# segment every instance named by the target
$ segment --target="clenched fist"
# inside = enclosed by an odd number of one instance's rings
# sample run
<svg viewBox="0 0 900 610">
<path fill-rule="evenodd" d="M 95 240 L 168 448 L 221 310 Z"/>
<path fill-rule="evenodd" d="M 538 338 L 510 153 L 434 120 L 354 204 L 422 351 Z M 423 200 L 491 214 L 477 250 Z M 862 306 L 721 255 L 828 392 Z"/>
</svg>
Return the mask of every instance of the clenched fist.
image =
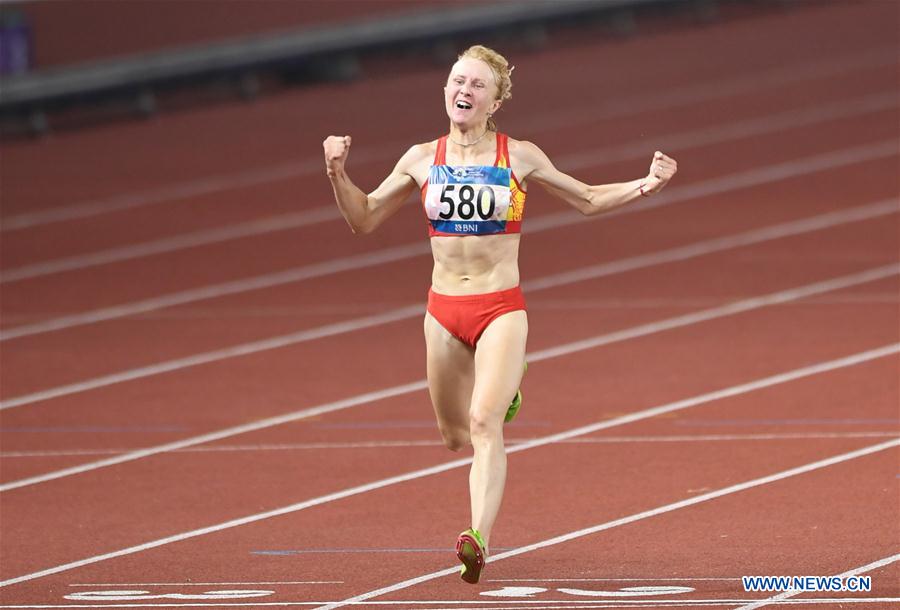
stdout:
<svg viewBox="0 0 900 610">
<path fill-rule="evenodd" d="M 351 143 L 351 137 L 349 136 L 329 136 L 323 141 L 323 145 L 326 165 L 326 173 L 331 177 L 343 170 L 344 164 L 348 156 Z"/>
<path fill-rule="evenodd" d="M 656 151 L 652 160 L 649 173 L 642 186 L 642 194 L 653 193 L 660 191 L 674 175 L 677 171 L 677 163 L 674 159 L 667 156 L 660 151 Z"/>
</svg>

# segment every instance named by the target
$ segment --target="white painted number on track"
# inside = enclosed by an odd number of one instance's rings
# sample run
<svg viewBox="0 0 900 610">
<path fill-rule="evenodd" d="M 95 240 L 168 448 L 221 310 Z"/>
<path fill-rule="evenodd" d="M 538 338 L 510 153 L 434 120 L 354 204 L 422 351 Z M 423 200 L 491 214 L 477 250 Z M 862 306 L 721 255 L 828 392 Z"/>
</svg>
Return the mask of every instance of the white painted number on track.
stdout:
<svg viewBox="0 0 900 610">
<path fill-rule="evenodd" d="M 65 599 L 79 601 L 114 601 L 164 599 L 214 600 L 237 599 L 268 596 L 274 594 L 274 591 L 264 590 L 229 590 L 209 591 L 202 593 L 178 593 L 152 594 L 148 591 L 140 590 L 106 590 L 104 591 L 90 591 L 74 593 L 64 596 Z"/>
<path fill-rule="evenodd" d="M 643 596 L 674 595 L 682 593 L 687 593 L 695 591 L 692 587 L 669 586 L 640 586 L 636 587 L 626 587 L 616 591 L 589 590 L 581 589 L 559 588 L 558 591 L 566 594 L 579 596 L 602 597 L 626 597 Z"/>
<path fill-rule="evenodd" d="M 568 595 L 594 597 L 629 597 L 671 595 L 693 592 L 694 588 L 677 586 L 639 586 L 637 587 L 624 587 L 614 591 L 583 589 L 559 588 L 555 590 Z M 541 593 L 549 592 L 549 589 L 541 587 L 512 587 L 508 586 L 501 589 L 483 592 L 480 595 L 495 597 L 523 597 L 532 598 Z"/>
<path fill-rule="evenodd" d="M 483 596 L 500 597 L 533 597 L 538 594 L 546 592 L 549 590 L 541 587 L 513 587 L 507 586 L 501 589 L 482 592 L 479 594 Z"/>
</svg>

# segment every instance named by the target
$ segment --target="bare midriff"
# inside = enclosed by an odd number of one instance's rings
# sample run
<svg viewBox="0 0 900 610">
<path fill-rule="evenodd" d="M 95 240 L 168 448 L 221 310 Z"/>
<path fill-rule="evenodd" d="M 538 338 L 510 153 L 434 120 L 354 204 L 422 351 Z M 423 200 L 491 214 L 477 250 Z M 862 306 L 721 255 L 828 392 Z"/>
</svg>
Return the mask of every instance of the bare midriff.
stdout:
<svg viewBox="0 0 900 610">
<path fill-rule="evenodd" d="M 432 289 L 439 294 L 455 296 L 489 293 L 513 288 L 519 284 L 518 255 L 520 233 L 499 235 L 467 236 L 434 236 L 430 240 L 434 263 L 432 278 Z"/>
</svg>

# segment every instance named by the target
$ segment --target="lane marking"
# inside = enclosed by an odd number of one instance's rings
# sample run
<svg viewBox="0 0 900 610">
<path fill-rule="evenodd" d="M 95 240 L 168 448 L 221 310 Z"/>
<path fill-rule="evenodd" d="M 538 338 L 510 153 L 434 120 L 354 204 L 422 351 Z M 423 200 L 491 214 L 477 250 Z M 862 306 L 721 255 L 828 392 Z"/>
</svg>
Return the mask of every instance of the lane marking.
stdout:
<svg viewBox="0 0 900 610">
<path fill-rule="evenodd" d="M 160 593 L 154 594 L 145 590 L 102 590 L 100 591 L 81 591 L 68 594 L 63 596 L 64 599 L 76 601 L 106 601 L 141 600 L 167 600 L 171 599 L 184 600 L 227 600 L 251 598 L 270 597 L 276 593 L 271 590 L 223 590 L 183 593 Z"/>
<path fill-rule="evenodd" d="M 259 275 L 237 280 L 194 288 L 147 299 L 60 317 L 33 324 L 13 327 L 0 332 L 0 341 L 60 330 L 134 315 L 163 308 L 232 295 L 323 277 L 347 271 L 354 271 L 424 255 L 429 252 L 427 243 L 417 242 L 410 244 L 393 247 L 291 268 L 283 271 Z"/>
<path fill-rule="evenodd" d="M 173 202 L 223 191 L 240 189 L 288 179 L 322 170 L 322 161 L 310 159 L 300 161 L 293 160 L 236 173 L 215 175 L 178 182 L 166 186 L 112 196 L 107 198 L 79 203 L 11 216 L 0 223 L 0 232 L 24 229 L 63 221 L 81 219 L 160 203 Z M 364 158 L 374 155 L 373 151 L 360 151 Z M 381 157 L 387 154 L 381 151 Z"/>
<path fill-rule="evenodd" d="M 489 558 L 487 562 L 492 563 L 594 534 L 610 529 L 639 521 L 736 493 L 775 482 L 890 449 L 900 446 L 900 438 L 841 454 L 738 484 L 725 487 L 717 490 L 621 518 L 551 538 L 510 551 L 500 553 Z M 420 576 L 358 595 L 341 602 L 323 605 L 315 610 L 333 610 L 353 603 L 396 592 L 431 580 L 458 573 L 459 565 Z"/>
<path fill-rule="evenodd" d="M 645 596 L 672 595 L 695 592 L 695 588 L 680 586 L 662 586 L 656 585 L 653 586 L 625 587 L 615 591 L 560 588 L 555 590 L 559 592 L 570 595 L 591 597 L 618 598 Z M 490 592 L 482 592 L 481 595 L 488 595 Z"/>
<path fill-rule="evenodd" d="M 242 238 L 305 227 L 342 218 L 334 204 L 296 213 L 279 215 L 233 225 L 194 232 L 95 252 L 49 260 L 0 271 L 0 284 L 129 260 Z M 795 110 L 709 128 L 659 136 L 667 148 L 680 150 L 775 132 L 843 118 L 848 118 L 896 107 L 898 102 L 895 91 L 837 102 L 800 111 Z M 647 142 L 642 139 L 616 147 L 607 146 L 562 157 L 555 164 L 562 169 L 571 171 L 576 169 L 644 157 L 647 151 Z"/>
<path fill-rule="evenodd" d="M 612 444 L 645 443 L 744 441 L 795 440 L 842 440 L 864 438 L 896 438 L 900 431 L 888 432 L 828 433 L 731 434 L 699 435 L 619 436 L 567 439 L 563 444 Z M 322 450 L 327 449 L 363 449 L 443 447 L 443 442 L 439 440 L 399 440 L 395 441 L 327 442 L 280 444 L 195 446 L 177 450 L 172 453 L 246 452 L 265 451 Z M 135 448 L 119 448 L 115 449 L 89 449 L 17 451 L 0 452 L 0 459 L 56 457 L 98 455 L 117 455 L 136 450 Z M 505 443 L 512 445 L 528 442 L 531 438 L 507 438 Z"/>
<path fill-rule="evenodd" d="M 740 95 L 746 93 L 757 93 L 761 87 L 797 84 L 798 80 L 794 66 L 785 66 L 749 78 L 742 75 L 727 81 L 715 81 L 681 87 L 673 86 L 660 96 L 640 94 L 632 98 L 617 98 L 601 104 L 583 106 L 581 111 L 574 109 L 544 115 L 535 130 L 530 128 L 531 118 L 523 119 L 520 125 L 512 125 L 511 132 L 538 133 L 580 126 L 586 121 L 590 123 L 650 112 L 657 112 L 674 107 L 694 104 L 708 100 Z M 896 47 L 886 46 L 872 52 L 866 60 L 864 54 L 831 60 L 833 65 L 823 62 L 800 77 L 812 80 L 830 78 L 834 75 L 897 65 Z"/>
<path fill-rule="evenodd" d="M 146 299 L 58 317 L 0 330 L 0 341 L 35 335 L 134 315 L 168 307 L 274 287 L 348 271 L 355 271 L 383 264 L 430 254 L 429 243 L 412 243 L 292 268 L 286 270 L 175 292 Z M 684 201 L 800 176 L 863 162 L 896 156 L 898 152 L 895 138 L 874 143 L 844 149 L 730 174 L 682 186 L 676 186 L 656 197 L 589 219 L 574 211 L 543 215 L 531 220 L 527 230 L 529 234 L 593 220 L 640 212 Z"/>
<path fill-rule="evenodd" d="M 426 606 L 415 610 L 457 610 L 461 608 L 479 609 L 471 604 L 478 604 L 482 610 L 486 606 L 492 610 L 521 610 L 525 608 L 533 610 L 563 610 L 586 609 L 595 610 L 609 608 L 663 608 L 732 606 L 752 601 L 747 599 L 619 600 L 609 599 L 601 602 L 594 602 L 590 600 L 552 600 L 548 601 L 526 600 L 506 600 L 502 601 L 480 600 L 475 601 L 443 600 L 414 601 L 400 600 L 385 602 L 376 601 L 355 603 L 345 605 L 361 607 Z M 254 607 L 313 606 L 331 603 L 322 601 L 306 602 L 258 602 L 252 603 L 237 602 L 201 603 L 111 604 L 94 605 L 82 604 L 0 605 L 0 608 L 31 609 L 108 608 L 154 608 L 167 607 L 186 608 L 209 607 Z M 883 597 L 879 598 L 864 598 L 833 598 L 795 599 L 778 602 L 774 605 L 803 605 L 855 603 L 893 603 L 900 602 L 900 598 Z M 429 606 L 433 604 L 448 604 L 443 607 Z"/>
<path fill-rule="evenodd" d="M 737 121 L 711 128 L 653 135 L 654 141 L 658 143 L 656 147 L 680 151 L 811 126 L 819 123 L 855 117 L 897 108 L 898 102 L 895 90 L 853 99 L 818 105 L 813 108 L 790 110 Z M 560 155 L 553 163 L 558 167 L 570 171 L 600 166 L 604 164 L 645 158 L 648 144 L 645 138 L 613 148 L 609 147 Z"/>
<path fill-rule="evenodd" d="M 290 556 L 306 554 L 335 554 L 352 553 L 356 554 L 381 553 L 452 553 L 454 549 L 451 545 L 446 547 L 416 548 L 328 548 L 302 549 L 282 549 L 256 550 L 250 551 L 250 555 L 281 556 Z M 509 548 L 504 548 L 501 550 L 512 550 Z"/>
<path fill-rule="evenodd" d="M 120 425 L 116 426 L 109 425 L 105 426 L 96 425 L 66 426 L 0 426 L 0 432 L 11 433 L 36 433 L 49 432 L 56 433 L 60 432 L 71 433 L 111 433 L 115 434 L 128 433 L 183 432 L 189 430 L 186 426 L 178 424 L 135 426 Z"/>
<path fill-rule="evenodd" d="M 845 426 L 854 425 L 900 425 L 900 418 L 801 418 L 797 419 L 781 418 L 773 418 L 769 419 L 708 419 L 686 420 L 674 422 L 675 425 L 682 426 L 705 427 L 728 426 L 744 427 L 749 426 L 771 425 L 784 426 L 811 425 Z"/>
<path fill-rule="evenodd" d="M 137 586 L 141 587 L 148 586 L 237 586 L 264 585 L 295 585 L 318 584 L 344 584 L 345 581 L 253 581 L 249 582 L 173 582 L 117 583 L 85 583 L 69 584 L 68 587 L 106 587 Z"/>
<path fill-rule="evenodd" d="M 862 70 L 896 65 L 896 49 L 892 47 L 877 47 L 854 55 L 833 59 L 798 63 L 746 75 L 668 89 L 664 94 L 649 96 L 641 93 L 631 97 L 598 105 L 585 105 L 581 111 L 576 107 L 567 110 L 565 118 L 530 120 L 513 128 L 524 135 L 532 135 L 574 125 L 627 116 L 720 98 L 747 92 L 758 93 L 761 88 L 795 83 L 801 80 L 819 80 Z M 322 173 L 322 158 L 313 157 L 301 160 L 293 160 L 236 173 L 222 174 L 180 182 L 161 187 L 60 207 L 10 216 L 0 222 L 0 232 L 22 229 L 68 220 L 83 218 L 150 205 L 177 201 L 187 198 Z M 407 147 L 410 141 L 406 139 L 367 149 L 354 150 L 354 161 L 358 164 L 385 160 L 393 157 L 394 153 L 388 152 Z"/>
<path fill-rule="evenodd" d="M 629 598 L 644 596 L 673 595 L 691 593 L 696 590 L 691 587 L 663 585 L 657 585 L 630 587 L 622 587 L 613 591 L 609 590 L 557 588 L 553 591 L 570 595 L 586 597 Z M 508 598 L 532 598 L 536 595 L 550 592 L 550 589 L 543 587 L 504 586 L 502 589 L 483 591 L 478 595 L 485 596 Z"/>
<path fill-rule="evenodd" d="M 172 252 L 195 247 L 313 225 L 341 218 L 335 204 L 311 209 L 300 212 L 270 216 L 262 219 L 172 236 L 150 241 L 83 254 L 49 260 L 13 268 L 0 272 L 0 283 L 9 283 L 68 271 L 79 270 L 102 265 Z"/>
<path fill-rule="evenodd" d="M 646 336 L 660 332 L 798 299 L 811 295 L 853 286 L 900 274 L 900 264 L 890 265 L 774 293 L 730 303 L 720 306 L 612 332 L 527 354 L 528 360 L 533 363 L 630 339 Z M 45 482 L 196 445 L 203 444 L 312 417 L 383 399 L 427 389 L 427 380 L 421 380 L 365 393 L 336 401 L 168 443 L 134 451 L 120 455 L 2 484 L 0 488 L 2 492 Z"/>
<path fill-rule="evenodd" d="M 625 598 L 633 599 L 642 596 L 675 595 L 695 592 L 693 587 L 652 585 L 650 586 L 624 587 L 614 591 L 604 590 L 591 590 L 560 588 L 555 589 L 551 594 L 558 592 L 563 594 L 584 597 Z M 543 587 L 504 586 L 502 589 L 483 591 L 478 595 L 491 597 L 506 598 L 509 602 L 521 601 L 521 598 L 533 598 L 538 595 L 550 592 L 550 589 Z M 553 600 L 542 599 L 541 602 L 546 603 Z M 580 602 L 586 601 L 581 598 Z"/>
<path fill-rule="evenodd" d="M 864 205 L 755 229 L 749 231 L 617 260 L 609 261 L 549 275 L 522 283 L 523 290 L 528 294 L 555 287 L 685 260 L 709 254 L 830 228 L 844 224 L 863 221 L 896 213 L 900 208 L 897 200 L 888 199 Z M 424 315 L 424 304 L 418 303 L 374 315 L 366 316 L 296 332 L 210 351 L 127 370 L 49 389 L 0 400 L 0 410 L 16 407 L 205 364 L 293 345 L 313 340 L 377 326 Z"/>
<path fill-rule="evenodd" d="M 349 488 L 276 509 L 259 513 L 166 537 L 145 543 L 67 563 L 0 582 L 0 587 L 36 579 L 115 558 L 130 555 L 174 543 L 300 511 L 309 508 L 470 465 L 473 458 L 462 458 Z M 666 404 L 539 438 L 507 449 L 507 454 L 533 449 L 602 430 L 754 391 L 900 353 L 900 343 L 834 359 Z M 869 453 L 880 449 L 900 445 L 900 438 L 869 447 Z M 494 556 L 494 560 L 536 548 L 532 546 Z M 714 498 L 710 493 L 683 502 L 696 502 L 697 498 Z M 459 570 L 457 566 L 437 574 L 450 574 Z M 864 455 L 858 451 L 842 455 Z"/>
<path fill-rule="evenodd" d="M 382 325 L 423 315 L 425 307 L 423 303 L 418 303 L 379 314 L 362 317 L 238 345 L 162 362 L 49 389 L 0 401 L 0 410 L 11 408 L 100 388 L 116 384 L 185 369 L 191 367 L 256 353 L 318 339 Z"/>
<path fill-rule="evenodd" d="M 714 581 L 742 581 L 741 577 L 680 577 L 682 578 L 665 577 L 647 578 L 642 578 L 534 578 L 512 579 L 485 579 L 484 582 L 589 582 L 673 582 Z"/>
<path fill-rule="evenodd" d="M 656 309 L 666 307 L 696 307 L 707 306 L 718 302 L 713 296 L 677 297 L 617 297 L 613 296 L 590 298 L 592 297 L 579 297 L 556 298 L 541 295 L 530 298 L 528 303 L 529 309 L 539 309 L 545 311 L 568 311 L 630 308 Z M 855 305 L 896 304 L 900 303 L 900 295 L 894 291 L 886 292 L 874 292 L 862 293 L 831 295 L 810 299 L 808 303 L 827 305 Z M 756 259 L 752 255 L 741 257 L 744 261 Z M 252 310 L 243 310 L 255 315 Z M 260 311 L 259 316 L 266 315 Z"/>
<path fill-rule="evenodd" d="M 837 575 L 835 575 L 843 579 L 865 573 L 891 564 L 900 560 L 900 553 L 883 558 L 862 566 L 856 567 Z M 788 591 L 764 600 L 755 602 L 735 610 L 755 610 L 762 607 L 782 602 L 802 593 L 802 591 Z"/>
</svg>

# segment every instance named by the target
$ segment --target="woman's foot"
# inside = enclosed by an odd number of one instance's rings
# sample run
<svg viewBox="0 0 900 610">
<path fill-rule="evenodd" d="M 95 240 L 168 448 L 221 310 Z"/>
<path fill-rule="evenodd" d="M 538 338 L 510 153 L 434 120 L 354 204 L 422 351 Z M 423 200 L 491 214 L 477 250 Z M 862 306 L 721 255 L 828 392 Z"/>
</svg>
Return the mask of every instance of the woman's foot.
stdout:
<svg viewBox="0 0 900 610">
<path fill-rule="evenodd" d="M 472 584 L 478 583 L 487 558 L 487 550 L 486 545 L 480 533 L 472 527 L 459 535 L 456 545 L 457 556 L 463 564 L 460 575 L 465 582 Z"/>
</svg>

